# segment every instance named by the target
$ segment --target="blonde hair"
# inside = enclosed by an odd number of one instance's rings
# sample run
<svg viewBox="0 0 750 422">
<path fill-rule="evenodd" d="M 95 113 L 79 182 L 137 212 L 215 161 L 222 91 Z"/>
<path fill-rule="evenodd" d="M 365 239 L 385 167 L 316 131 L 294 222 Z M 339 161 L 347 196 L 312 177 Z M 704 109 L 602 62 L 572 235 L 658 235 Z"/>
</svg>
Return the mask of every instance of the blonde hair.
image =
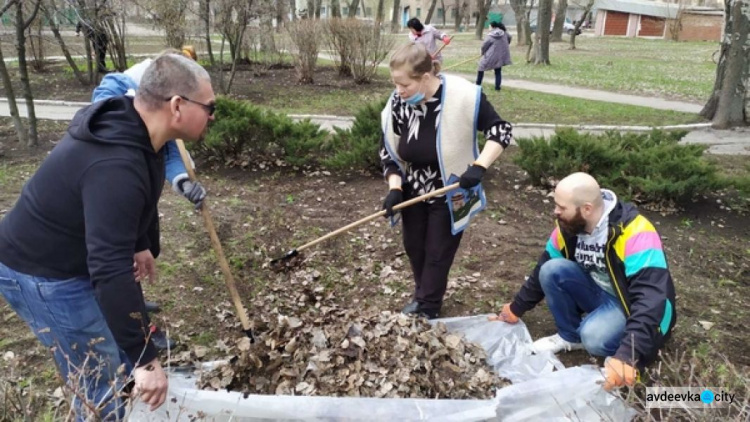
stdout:
<svg viewBox="0 0 750 422">
<path fill-rule="evenodd" d="M 197 61 L 197 55 L 194 46 L 190 45 L 186 45 L 182 47 L 181 52 L 184 56 L 190 58 L 195 61 Z"/>
<path fill-rule="evenodd" d="M 436 75 L 436 68 L 431 56 L 424 45 L 420 43 L 416 43 L 412 42 L 401 47 L 392 55 L 389 66 L 391 70 L 400 69 L 407 66 L 409 75 L 413 79 L 417 79 L 426 73 L 430 73 Z"/>
</svg>

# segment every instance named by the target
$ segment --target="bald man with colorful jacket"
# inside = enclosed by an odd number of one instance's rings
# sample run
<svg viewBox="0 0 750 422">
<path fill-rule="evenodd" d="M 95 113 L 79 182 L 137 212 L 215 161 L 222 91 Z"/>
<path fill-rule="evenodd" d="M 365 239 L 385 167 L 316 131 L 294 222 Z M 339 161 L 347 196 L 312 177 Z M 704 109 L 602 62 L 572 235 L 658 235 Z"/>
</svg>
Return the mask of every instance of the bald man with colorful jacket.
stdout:
<svg viewBox="0 0 750 422">
<path fill-rule="evenodd" d="M 534 341 L 533 352 L 556 352 L 584 349 L 595 356 L 607 356 L 605 389 L 635 384 L 637 372 L 653 361 L 669 336 L 676 322 L 675 291 L 660 237 L 652 223 L 631 204 L 618 200 L 613 191 L 601 189 L 593 177 L 584 173 L 574 173 L 559 182 L 554 193 L 556 225 L 534 270 L 510 304 L 505 304 L 500 314 L 489 319 L 514 323 L 524 314 L 546 298 L 557 327 L 557 334 Z"/>
</svg>

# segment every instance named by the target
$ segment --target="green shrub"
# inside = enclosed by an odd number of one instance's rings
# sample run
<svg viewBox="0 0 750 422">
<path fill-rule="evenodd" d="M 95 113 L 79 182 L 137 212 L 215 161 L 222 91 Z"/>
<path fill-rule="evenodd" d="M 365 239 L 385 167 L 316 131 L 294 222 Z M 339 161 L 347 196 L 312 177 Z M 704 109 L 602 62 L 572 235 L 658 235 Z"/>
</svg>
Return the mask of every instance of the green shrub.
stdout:
<svg viewBox="0 0 750 422">
<path fill-rule="evenodd" d="M 518 141 L 521 152 L 515 159 L 516 163 L 529 173 L 534 184 L 551 187 L 554 180 L 558 180 L 573 172 L 584 171 L 597 178 L 601 186 L 613 189 L 623 198 L 641 202 L 656 202 L 669 201 L 683 203 L 701 194 L 709 193 L 726 185 L 718 176 L 716 165 L 703 158 L 706 145 L 680 145 L 679 141 L 686 132 L 666 132 L 655 130 L 647 134 L 609 132 L 599 135 L 578 132 L 571 129 L 560 129 L 548 141 L 542 138 Z"/>
<path fill-rule="evenodd" d="M 382 135 L 381 128 L 381 113 L 389 97 L 379 102 L 368 104 L 360 109 L 355 116 L 355 119 L 351 128 L 346 130 L 336 129 L 327 149 L 330 153 L 328 157 L 323 160 L 323 165 L 332 170 L 362 170 L 380 172 L 381 167 L 379 153 Z"/>
<path fill-rule="evenodd" d="M 216 120 L 212 122 L 204 142 L 198 145 L 196 155 L 213 160 L 217 160 L 228 166 L 236 165 L 252 160 L 267 160 L 274 157 L 281 158 L 287 163 L 297 166 L 316 164 L 319 150 L 324 144 L 328 135 L 317 125 L 308 120 L 296 122 L 287 116 L 263 109 L 248 102 L 219 97 L 216 103 Z"/>
</svg>

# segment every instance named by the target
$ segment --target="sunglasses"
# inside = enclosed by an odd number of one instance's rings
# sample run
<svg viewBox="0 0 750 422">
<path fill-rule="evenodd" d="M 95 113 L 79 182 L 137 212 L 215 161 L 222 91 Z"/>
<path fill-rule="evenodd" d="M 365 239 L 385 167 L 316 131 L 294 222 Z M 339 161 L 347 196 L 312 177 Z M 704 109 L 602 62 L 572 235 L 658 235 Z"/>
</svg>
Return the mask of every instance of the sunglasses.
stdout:
<svg viewBox="0 0 750 422">
<path fill-rule="evenodd" d="M 177 96 L 186 101 L 199 105 L 204 108 L 207 112 L 209 116 L 213 116 L 215 112 L 216 108 L 216 103 L 206 104 L 196 101 L 195 101 L 185 96 L 181 95 L 178 94 Z M 164 101 L 171 101 L 172 97 L 168 98 L 165 98 Z"/>
</svg>

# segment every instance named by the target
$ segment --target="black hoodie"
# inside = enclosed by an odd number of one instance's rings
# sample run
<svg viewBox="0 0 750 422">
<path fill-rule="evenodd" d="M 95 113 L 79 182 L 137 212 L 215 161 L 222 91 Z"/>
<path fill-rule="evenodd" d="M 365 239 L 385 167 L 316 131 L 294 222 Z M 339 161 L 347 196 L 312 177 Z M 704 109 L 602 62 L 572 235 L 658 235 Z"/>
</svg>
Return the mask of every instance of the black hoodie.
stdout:
<svg viewBox="0 0 750 422">
<path fill-rule="evenodd" d="M 14 207 L 0 223 L 0 262 L 16 271 L 34 276 L 63 280 L 75 277 L 90 277 L 98 302 L 117 343 L 126 353 L 133 364 L 146 364 L 156 356 L 155 347 L 146 341 L 148 322 L 140 286 L 134 279 L 133 260 L 135 252 L 150 249 L 155 257 L 159 254 L 159 236 L 157 202 L 164 183 L 163 153 L 154 151 L 147 128 L 129 97 L 116 97 L 92 104 L 77 113 L 63 138 L 24 187 Z"/>
</svg>

